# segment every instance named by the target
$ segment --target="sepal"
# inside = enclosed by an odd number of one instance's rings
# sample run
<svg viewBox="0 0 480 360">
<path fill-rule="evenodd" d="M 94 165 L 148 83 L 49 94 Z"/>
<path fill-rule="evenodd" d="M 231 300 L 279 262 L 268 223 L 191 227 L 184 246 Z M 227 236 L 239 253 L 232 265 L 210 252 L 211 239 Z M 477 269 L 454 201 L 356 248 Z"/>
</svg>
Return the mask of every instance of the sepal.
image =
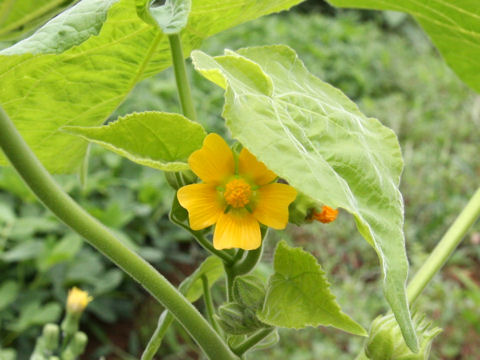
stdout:
<svg viewBox="0 0 480 360">
<path fill-rule="evenodd" d="M 255 311 L 262 308 L 264 301 L 266 293 L 266 289 L 265 285 L 261 279 L 256 276 L 252 275 L 248 275 L 244 276 L 238 277 L 234 280 L 233 289 L 233 296 L 236 302 L 242 305 Z"/>
<path fill-rule="evenodd" d="M 415 315 L 413 319 L 419 342 L 419 349 L 418 353 L 413 353 L 409 348 L 403 339 L 402 334 L 393 314 L 377 317 L 372 324 L 369 336 L 364 349 L 366 357 L 371 360 L 379 360 L 383 359 L 396 360 L 427 360 L 429 357 L 431 345 L 435 336 L 439 334 L 442 330 L 437 327 L 432 327 L 430 323 L 426 320 L 424 316 Z"/>
</svg>

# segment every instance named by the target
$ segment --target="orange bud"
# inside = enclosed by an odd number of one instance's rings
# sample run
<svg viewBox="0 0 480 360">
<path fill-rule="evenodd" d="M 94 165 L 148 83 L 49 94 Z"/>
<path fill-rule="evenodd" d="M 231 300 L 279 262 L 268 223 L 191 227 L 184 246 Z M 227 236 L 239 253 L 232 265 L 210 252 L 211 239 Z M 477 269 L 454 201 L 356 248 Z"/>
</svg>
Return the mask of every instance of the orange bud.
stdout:
<svg viewBox="0 0 480 360">
<path fill-rule="evenodd" d="M 338 214 L 338 210 L 330 207 L 326 205 L 325 204 L 320 212 L 314 210 L 311 216 L 312 220 L 316 220 L 323 223 L 328 223 L 332 222 L 337 218 Z"/>
</svg>

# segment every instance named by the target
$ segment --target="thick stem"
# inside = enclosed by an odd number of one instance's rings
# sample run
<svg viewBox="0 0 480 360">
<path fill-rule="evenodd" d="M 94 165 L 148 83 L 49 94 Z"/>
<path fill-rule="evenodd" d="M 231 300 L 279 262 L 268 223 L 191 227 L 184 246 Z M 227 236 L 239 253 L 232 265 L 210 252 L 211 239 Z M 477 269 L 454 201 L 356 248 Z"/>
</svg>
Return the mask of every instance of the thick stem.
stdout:
<svg viewBox="0 0 480 360">
<path fill-rule="evenodd" d="M 141 360 L 152 360 L 160 347 L 163 339 L 169 327 L 173 323 L 174 319 L 173 315 L 168 310 L 164 310 L 158 320 L 157 327 L 155 331 L 145 349 L 142 355 Z"/>
<path fill-rule="evenodd" d="M 119 241 L 105 226 L 89 214 L 62 190 L 32 152 L 3 110 L 0 108 L 0 145 L 6 156 L 29 187 L 43 204 L 49 209 L 62 221 L 82 236 L 91 244 L 147 289 L 161 304 L 171 311 L 174 316 L 187 330 L 206 354 L 212 359 L 235 359 L 235 356 L 219 336 L 189 301 L 178 292 L 168 281 L 149 264 Z"/>
<path fill-rule="evenodd" d="M 413 303 L 429 282 L 445 263 L 449 257 L 462 240 L 468 230 L 480 216 L 480 188 L 479 188 L 462 211 L 455 221 L 451 226 L 425 262 L 411 281 L 407 288 L 407 295 L 409 303 Z"/>
<path fill-rule="evenodd" d="M 261 341 L 270 334 L 271 334 L 274 329 L 274 328 L 269 327 L 271 328 L 266 328 L 259 331 L 252 335 L 243 342 L 237 346 L 232 349 L 234 353 L 240 356 L 242 355 L 250 349 Z"/>
<path fill-rule="evenodd" d="M 172 55 L 172 59 L 176 82 L 177 86 L 177 90 L 183 114 L 192 121 L 196 121 L 197 119 L 187 75 L 184 57 L 179 34 L 168 35 Z"/>
<path fill-rule="evenodd" d="M 218 325 L 214 317 L 215 312 L 213 302 L 212 300 L 208 278 L 204 273 L 201 277 L 205 306 L 208 320 L 217 333 L 221 333 Z"/>
</svg>

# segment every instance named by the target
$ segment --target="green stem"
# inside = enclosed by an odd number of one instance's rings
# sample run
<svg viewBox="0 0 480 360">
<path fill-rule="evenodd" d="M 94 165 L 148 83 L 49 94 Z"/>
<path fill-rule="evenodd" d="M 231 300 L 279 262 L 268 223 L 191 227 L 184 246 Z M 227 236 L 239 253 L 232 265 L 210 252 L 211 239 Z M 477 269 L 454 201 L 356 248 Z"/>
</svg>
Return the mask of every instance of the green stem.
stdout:
<svg viewBox="0 0 480 360">
<path fill-rule="evenodd" d="M 226 294 L 227 302 L 232 302 L 233 300 L 233 286 L 234 280 L 236 276 L 232 268 L 225 263 L 224 264 L 224 269 L 226 277 Z"/>
<path fill-rule="evenodd" d="M 157 327 L 155 331 L 145 349 L 142 355 L 141 360 L 152 360 L 160 347 L 163 339 L 169 327 L 173 323 L 174 319 L 173 315 L 168 310 L 164 310 L 158 320 Z"/>
<path fill-rule="evenodd" d="M 184 57 L 179 34 L 168 35 L 172 57 L 173 66 L 174 70 L 177 87 L 177 90 L 183 114 L 192 121 L 196 121 L 197 119 L 187 75 Z"/>
<path fill-rule="evenodd" d="M 262 227 L 261 231 L 261 235 L 262 239 L 260 247 L 257 249 L 248 251 L 245 256 L 243 250 L 239 249 L 236 255 L 235 255 L 230 263 L 224 262 L 224 267 L 226 275 L 226 279 L 227 301 L 233 301 L 233 284 L 236 277 L 247 274 L 253 270 L 260 260 L 263 252 L 263 245 L 265 240 L 268 233 L 268 228 Z M 242 259 L 240 259 L 240 255 L 244 255 Z"/>
<path fill-rule="evenodd" d="M 271 334 L 274 329 L 275 328 L 270 327 L 260 330 L 248 338 L 240 344 L 232 349 L 233 352 L 239 356 L 243 355 L 246 352 L 261 341 L 270 334 Z"/>
<path fill-rule="evenodd" d="M 164 307 L 168 309 L 187 330 L 210 359 L 235 359 L 235 356 L 221 338 L 188 300 L 183 296 L 159 273 L 149 264 L 139 256 L 124 245 L 101 223 L 82 208 L 62 190 L 32 152 L 4 111 L 0 107 L 0 145 L 6 156 L 29 187 L 43 204 L 49 209 L 62 221 L 82 236 L 90 243 L 148 290 Z"/>
<path fill-rule="evenodd" d="M 223 260 L 224 262 L 229 264 L 232 263 L 233 257 L 229 254 L 223 251 L 215 249 L 212 243 L 207 239 L 205 237 L 202 233 L 193 230 L 176 218 L 172 211 L 170 213 L 170 221 L 175 224 L 189 232 L 203 248 L 212 254 L 217 256 Z"/>
<path fill-rule="evenodd" d="M 239 260 L 243 258 L 245 252 L 246 251 L 242 249 L 238 249 L 234 256 L 232 261 L 233 263 L 237 263 Z"/>
<path fill-rule="evenodd" d="M 220 330 L 216 321 L 213 315 L 215 314 L 214 307 L 211 295 L 210 290 L 208 279 L 208 278 L 204 273 L 201 277 L 205 305 L 206 309 L 207 317 L 210 323 L 217 333 L 220 333 Z"/>
<path fill-rule="evenodd" d="M 246 255 L 240 260 L 234 263 L 232 267 L 235 276 L 245 275 L 252 271 L 257 264 L 260 260 L 263 252 L 263 246 L 268 234 L 268 228 L 261 226 L 261 238 L 262 238 L 260 247 L 254 250 L 248 251 Z M 244 253 L 241 249 L 239 249 L 239 253 L 242 254 Z"/>
<path fill-rule="evenodd" d="M 480 188 L 479 188 L 451 226 L 425 262 L 411 281 L 407 288 L 407 295 L 409 303 L 413 303 L 429 282 L 445 263 L 449 257 L 462 240 L 468 230 L 480 216 Z"/>
</svg>

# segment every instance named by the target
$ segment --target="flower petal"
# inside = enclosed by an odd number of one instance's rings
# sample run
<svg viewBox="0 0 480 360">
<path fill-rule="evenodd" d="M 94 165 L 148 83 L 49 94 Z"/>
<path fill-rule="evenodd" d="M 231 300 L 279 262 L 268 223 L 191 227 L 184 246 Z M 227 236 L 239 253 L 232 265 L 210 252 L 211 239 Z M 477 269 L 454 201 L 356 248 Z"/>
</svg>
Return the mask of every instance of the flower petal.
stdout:
<svg viewBox="0 0 480 360">
<path fill-rule="evenodd" d="M 297 192 L 294 188 L 289 185 L 278 183 L 272 183 L 274 184 L 269 184 L 262 187 L 258 190 L 258 201 L 252 215 L 261 223 L 275 229 L 281 229 L 285 228 L 288 222 L 289 213 L 288 212 L 288 206 L 295 200 Z"/>
<path fill-rule="evenodd" d="M 243 177 L 253 182 L 257 185 L 264 185 L 269 183 L 273 181 L 277 176 L 274 172 L 270 171 L 262 162 L 258 161 L 254 155 L 249 152 L 246 148 L 243 148 L 240 153 L 239 158 L 239 174 Z"/>
<path fill-rule="evenodd" d="M 210 133 L 204 140 L 202 148 L 192 153 L 188 160 L 190 167 L 195 174 L 206 183 L 213 183 L 218 184 L 222 182 L 228 177 L 233 175 L 235 170 L 235 165 L 233 155 L 231 150 L 225 141 L 218 135 L 214 133 Z"/>
<path fill-rule="evenodd" d="M 225 207 L 222 203 L 216 190 L 215 185 L 211 184 L 192 184 L 180 188 L 177 193 L 178 202 L 189 212 L 189 220 L 191 229 L 198 230 L 208 227 L 216 223 L 219 217 L 223 212 Z"/>
<path fill-rule="evenodd" d="M 231 211 L 228 213 L 223 213 L 218 220 L 214 231 L 213 244 L 216 249 L 240 248 L 246 250 L 250 250 L 258 248 L 261 243 L 261 235 L 259 223 L 251 214 L 245 210 L 243 211 Z"/>
</svg>

